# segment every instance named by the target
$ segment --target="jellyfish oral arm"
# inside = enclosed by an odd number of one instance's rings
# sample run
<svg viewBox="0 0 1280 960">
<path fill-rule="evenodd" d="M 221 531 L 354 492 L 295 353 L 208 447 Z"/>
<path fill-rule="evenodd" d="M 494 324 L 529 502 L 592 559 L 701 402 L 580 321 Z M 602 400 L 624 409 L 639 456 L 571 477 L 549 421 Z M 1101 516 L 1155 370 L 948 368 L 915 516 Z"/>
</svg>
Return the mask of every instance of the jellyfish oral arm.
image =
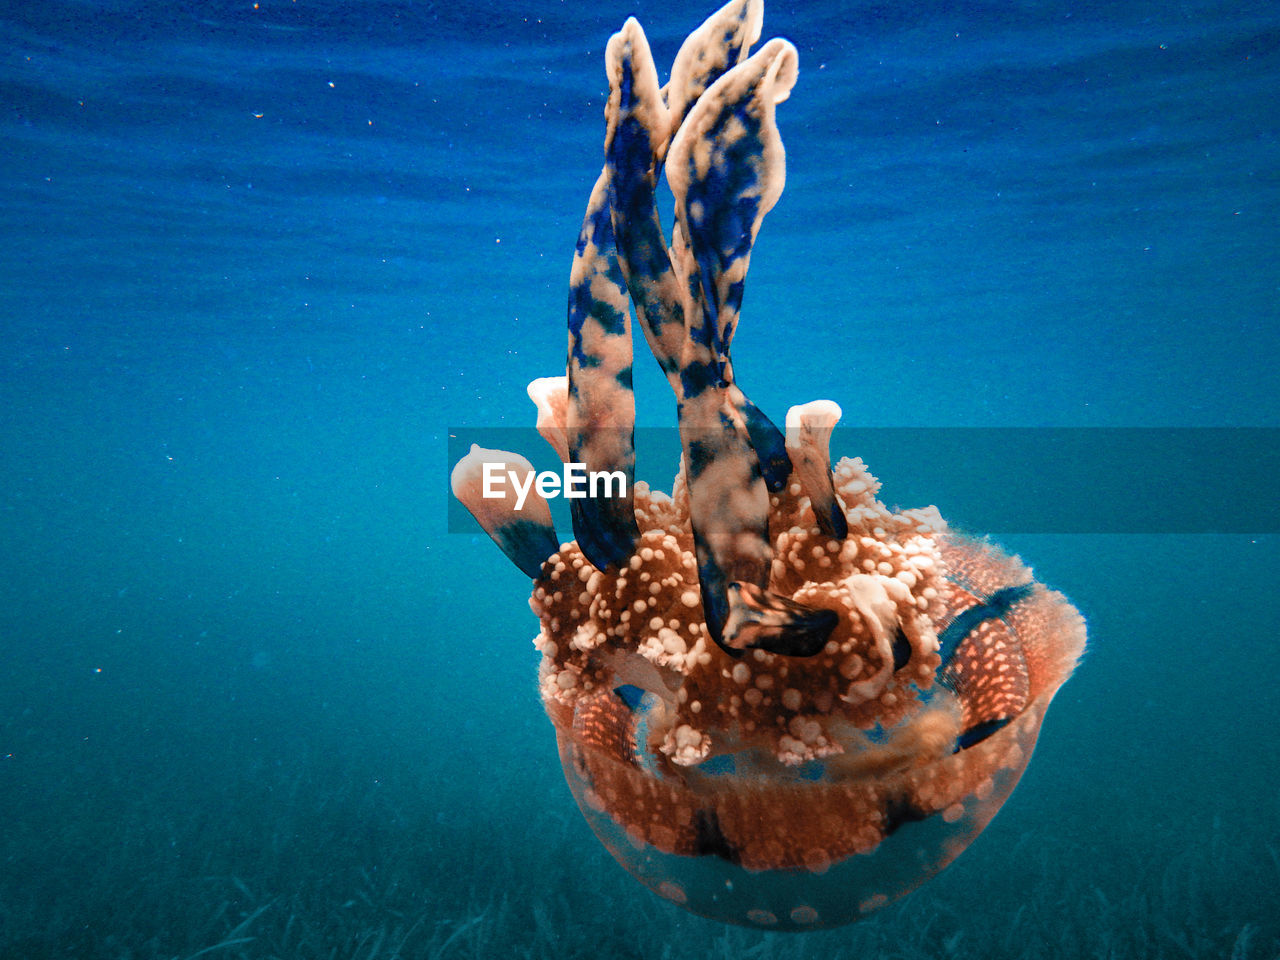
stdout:
<svg viewBox="0 0 1280 960">
<path fill-rule="evenodd" d="M 832 617 L 767 592 L 772 556 L 768 532 L 769 488 L 779 489 L 790 470 L 781 434 L 735 385 L 729 355 L 752 244 L 764 216 L 777 200 L 785 178 L 783 153 L 773 116 L 774 105 L 785 98 L 795 80 L 795 49 L 779 39 L 717 77 L 700 74 L 697 85 L 709 84 L 690 107 L 668 148 L 667 137 L 672 124 L 644 32 L 633 18 L 607 45 L 606 67 L 611 87 L 606 116 L 605 170 L 599 182 L 612 185 L 612 223 L 621 266 L 642 329 L 676 396 L 704 611 L 711 638 L 734 656 L 749 647 L 809 656 L 824 645 Z M 667 249 L 655 200 L 657 176 L 663 154 L 676 205 L 675 243 Z M 730 31 L 705 59 L 726 66 L 746 49 Z M 750 25 L 752 18 L 746 14 L 731 22 Z"/>
</svg>

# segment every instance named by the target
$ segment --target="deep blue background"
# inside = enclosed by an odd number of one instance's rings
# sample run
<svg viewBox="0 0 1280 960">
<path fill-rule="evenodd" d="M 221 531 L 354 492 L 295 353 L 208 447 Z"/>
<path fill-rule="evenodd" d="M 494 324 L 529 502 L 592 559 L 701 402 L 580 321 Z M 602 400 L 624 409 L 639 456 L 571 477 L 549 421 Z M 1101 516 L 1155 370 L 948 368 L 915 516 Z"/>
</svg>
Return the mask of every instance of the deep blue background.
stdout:
<svg viewBox="0 0 1280 960">
<path fill-rule="evenodd" d="M 81 3 L 52 0 L 0 13 L 0 822 L 0 940 L 12 954 L 173 956 L 212 944 L 263 903 L 340 923 L 361 881 L 394 861 L 406 886 L 421 883 L 426 930 L 453 931 L 468 915 L 505 930 L 502 950 L 537 952 L 521 934 L 569 937 L 581 889 L 646 918 L 636 956 L 703 955 L 720 931 L 653 900 L 600 855 L 572 807 L 536 695 L 527 584 L 482 535 L 446 532 L 449 428 L 530 425 L 527 381 L 563 370 L 565 288 L 573 242 L 600 160 L 604 41 L 631 12 L 644 23 L 661 66 L 706 12 L 682 3 L 447 4 L 298 2 Z M 1280 111 L 1280 14 L 1273 2 L 830 2 L 769 5 L 765 31 L 797 43 L 802 77 L 778 115 L 788 153 L 788 190 L 765 224 L 753 261 L 734 364 L 754 400 L 772 415 L 817 396 L 840 401 L 847 426 L 1280 426 Z M 994 937 L 1036 890 L 1045 942 L 1068 943 L 1073 930 L 1149 931 L 1119 952 L 1227 953 L 1245 930 L 1244 957 L 1275 949 L 1275 919 L 1258 893 L 1208 896 L 1224 874 L 1276 885 L 1280 790 L 1272 683 L 1280 550 L 1275 536 L 1012 536 L 1002 538 L 1089 616 L 1091 651 L 1049 716 L 1035 763 L 1007 809 L 955 868 L 856 935 L 899 943 L 924 908 L 941 918 L 932 951 L 1005 950 Z M 143 892 L 200 919 L 188 934 L 110 904 Z M 656 372 L 641 364 L 642 424 L 669 424 L 672 405 Z M 390 911 L 365 895 L 370 930 Z M 295 875 L 320 891 L 299 907 Z"/>
</svg>

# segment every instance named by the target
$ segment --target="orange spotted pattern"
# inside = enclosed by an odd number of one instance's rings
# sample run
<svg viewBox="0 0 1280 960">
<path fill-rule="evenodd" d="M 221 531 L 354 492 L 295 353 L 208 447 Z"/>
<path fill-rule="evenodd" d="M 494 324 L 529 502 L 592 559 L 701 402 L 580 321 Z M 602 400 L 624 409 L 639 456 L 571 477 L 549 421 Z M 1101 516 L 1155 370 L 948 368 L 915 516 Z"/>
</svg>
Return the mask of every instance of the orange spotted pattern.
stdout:
<svg viewBox="0 0 1280 960">
<path fill-rule="evenodd" d="M 693 910 L 741 923 L 799 929 L 848 921 L 808 904 L 750 906 L 739 915 L 723 915 L 655 857 L 715 861 L 750 878 L 793 873 L 819 879 L 876 853 L 904 825 L 935 820 L 949 833 L 933 852 L 916 852 L 921 866 L 910 881 L 873 890 L 857 900 L 861 913 L 896 899 L 954 858 L 997 810 L 1028 760 L 1047 703 L 1071 671 L 1085 644 L 1083 620 L 1064 598 L 1032 582 L 1029 570 L 991 545 L 951 535 L 934 511 L 891 512 L 874 497 L 879 485 L 858 461 L 843 460 L 833 470 L 851 530 L 843 545 L 825 540 L 816 525 L 807 499 L 794 487 L 773 498 L 774 592 L 842 614 L 826 650 L 811 659 L 787 658 L 756 650 L 734 659 L 705 637 L 682 486 L 669 498 L 638 486 L 636 502 L 642 544 L 626 570 L 598 572 L 568 543 L 547 564 L 530 603 L 543 624 L 535 643 L 542 654 L 541 687 L 559 742 L 567 778 L 588 819 L 619 860 L 659 893 Z M 956 616 L 1004 587 L 1030 585 L 1004 615 L 981 621 L 961 640 L 945 669 L 939 656 L 938 632 Z M 968 747 L 957 748 L 959 732 L 994 719 L 1010 723 Z"/>
<path fill-rule="evenodd" d="M 961 640 L 951 661 L 941 674 L 941 679 L 956 692 L 963 711 L 962 729 L 969 729 L 984 723 L 1021 715 L 1030 699 L 1030 675 L 1018 637 L 1004 619 L 991 619 L 980 622 Z"/>
</svg>

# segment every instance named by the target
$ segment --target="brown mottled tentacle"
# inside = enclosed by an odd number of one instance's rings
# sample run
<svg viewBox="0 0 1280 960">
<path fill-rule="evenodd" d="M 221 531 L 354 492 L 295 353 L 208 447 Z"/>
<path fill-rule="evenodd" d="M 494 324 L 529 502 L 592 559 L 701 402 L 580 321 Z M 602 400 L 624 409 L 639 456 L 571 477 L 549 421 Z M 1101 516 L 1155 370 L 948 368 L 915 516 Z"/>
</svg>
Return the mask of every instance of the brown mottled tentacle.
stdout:
<svg viewBox="0 0 1280 960">
<path fill-rule="evenodd" d="M 606 58 L 611 87 L 606 154 L 614 193 L 613 214 L 620 259 L 639 318 L 676 393 L 704 612 L 711 637 L 734 655 L 751 645 L 795 655 L 820 650 L 834 618 L 780 602 L 766 594 L 772 557 L 768 536 L 769 495 L 757 449 L 768 450 L 770 469 L 784 476 L 790 470 L 781 435 L 733 384 L 723 338 L 717 333 L 708 290 L 719 290 L 724 263 L 710 259 L 699 262 L 697 246 L 685 246 L 679 236 L 671 252 L 664 245 L 655 200 L 656 178 L 670 116 L 657 85 L 656 70 L 642 30 L 633 19 L 609 43 Z M 769 103 L 757 111 L 772 124 L 772 106 L 793 78 L 794 49 L 781 40 L 766 44 L 764 61 L 752 56 L 717 79 L 693 107 L 673 142 L 671 156 L 684 166 L 694 165 L 694 176 L 673 181 L 678 207 L 683 208 L 690 185 L 700 191 L 711 173 L 698 169 L 688 152 L 700 150 L 683 132 L 690 123 L 698 129 L 705 99 L 724 110 L 725 98 L 737 93 L 752 103 Z M 761 217 L 776 198 L 781 173 L 768 135 L 758 141 L 769 158 L 758 170 L 766 181 L 751 188 Z M 735 143 L 742 153 L 752 149 L 737 133 L 718 128 L 704 145 L 713 154 Z M 736 222 L 730 212 L 706 207 L 691 222 L 721 223 L 728 232 Z M 737 242 L 732 269 L 745 275 L 745 258 L 758 221 Z M 740 190 L 716 196 L 714 203 L 740 208 L 745 197 Z M 706 270 L 713 286 L 689 281 Z M 683 281 L 673 267 L 673 259 L 684 269 Z"/>
<path fill-rule="evenodd" d="M 584 463 L 587 472 L 621 472 L 624 477 L 621 496 L 591 495 L 570 501 L 574 533 L 588 559 L 599 569 L 624 564 L 632 553 L 638 533 L 634 513 L 633 491 L 635 467 L 633 427 L 635 414 L 632 380 L 632 348 L 627 293 L 617 254 L 610 205 L 611 168 L 607 163 L 592 192 L 575 252 L 571 273 L 568 309 L 568 401 L 565 426 L 569 461 Z"/>
</svg>

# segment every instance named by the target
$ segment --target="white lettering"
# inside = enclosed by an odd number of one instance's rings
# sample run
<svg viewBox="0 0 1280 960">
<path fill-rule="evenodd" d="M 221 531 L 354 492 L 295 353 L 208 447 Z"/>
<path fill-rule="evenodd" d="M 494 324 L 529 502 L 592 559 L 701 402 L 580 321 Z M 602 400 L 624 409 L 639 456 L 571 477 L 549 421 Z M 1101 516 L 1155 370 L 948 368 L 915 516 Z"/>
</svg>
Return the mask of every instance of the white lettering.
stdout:
<svg viewBox="0 0 1280 960">
<path fill-rule="evenodd" d="M 626 496 L 627 482 L 624 471 L 587 471 L 584 463 L 571 462 L 564 464 L 561 473 L 550 471 L 522 473 L 518 470 L 504 469 L 505 464 L 487 461 L 483 464 L 482 483 L 482 499 L 508 499 L 512 496 L 505 485 L 509 482 L 514 493 L 514 511 L 522 510 L 531 491 L 536 490 L 542 498 L 550 499 L 560 496 L 570 499 L 582 499 L 588 496 L 613 498 Z"/>
<path fill-rule="evenodd" d="M 500 487 L 503 477 L 500 471 L 503 464 L 485 461 L 482 468 L 482 498 L 489 499 L 500 499 L 505 496 Z"/>
<path fill-rule="evenodd" d="M 508 471 L 508 474 L 517 493 L 517 499 L 515 505 L 515 510 L 520 511 L 523 507 L 530 489 L 535 481 L 535 474 L 533 470 L 524 475 L 524 482 L 522 486 L 519 475 L 514 471 Z"/>
<path fill-rule="evenodd" d="M 586 496 L 585 486 L 587 478 L 585 464 L 569 462 L 564 464 L 563 470 L 564 474 L 564 489 L 563 496 L 567 499 L 580 499 Z"/>
<path fill-rule="evenodd" d="M 558 475 L 550 471 L 545 471 L 537 475 L 537 480 L 536 487 L 539 494 L 545 498 L 554 498 L 559 494 L 561 479 Z"/>
<path fill-rule="evenodd" d="M 590 495 L 594 497 L 603 496 L 607 498 L 616 497 L 626 497 L 626 475 L 621 471 L 606 472 L 602 471 L 595 471 L 590 474 Z M 617 493 L 613 492 L 614 480 L 617 485 Z M 599 486 L 603 486 L 603 493 L 598 492 Z"/>
</svg>

